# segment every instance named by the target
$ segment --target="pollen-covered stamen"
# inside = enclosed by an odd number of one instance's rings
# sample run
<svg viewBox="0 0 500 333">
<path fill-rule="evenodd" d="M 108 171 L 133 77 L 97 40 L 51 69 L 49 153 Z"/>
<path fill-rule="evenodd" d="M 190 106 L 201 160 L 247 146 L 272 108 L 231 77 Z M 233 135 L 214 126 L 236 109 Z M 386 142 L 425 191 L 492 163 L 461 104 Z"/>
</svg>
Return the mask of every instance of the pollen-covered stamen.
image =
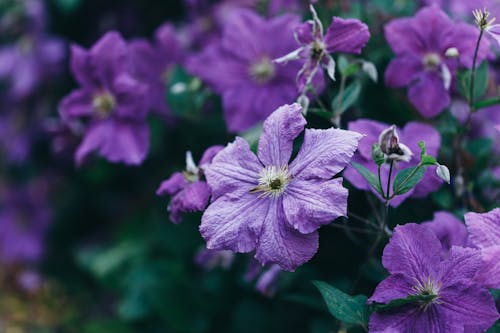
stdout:
<svg viewBox="0 0 500 333">
<path fill-rule="evenodd" d="M 274 77 L 276 69 L 274 64 L 272 60 L 268 57 L 263 57 L 251 65 L 250 70 L 250 76 L 258 83 L 265 83 L 269 81 Z"/>
<path fill-rule="evenodd" d="M 429 305 L 434 304 L 440 304 L 441 302 L 439 298 L 439 293 L 441 288 L 441 284 L 435 281 L 432 277 L 428 277 L 427 280 L 422 281 L 418 280 L 416 284 L 412 288 L 416 295 L 425 296 L 429 296 L 427 300 L 423 301 L 421 307 L 425 311 Z"/>
<path fill-rule="evenodd" d="M 108 92 L 102 92 L 95 95 L 92 101 L 92 105 L 95 113 L 98 117 L 104 119 L 109 117 L 116 106 L 116 104 L 114 96 Z"/>
<path fill-rule="evenodd" d="M 255 193 L 259 192 L 261 196 L 268 196 L 277 197 L 281 195 L 286 189 L 291 179 L 291 175 L 288 170 L 288 166 L 278 167 L 273 166 L 269 166 L 261 170 L 258 181 L 259 185 L 250 191 L 251 193 Z"/>
<path fill-rule="evenodd" d="M 425 68 L 428 69 L 433 70 L 438 69 L 442 61 L 440 55 L 436 53 L 428 53 L 423 57 L 422 62 Z"/>
<path fill-rule="evenodd" d="M 481 10 L 480 9 L 476 9 L 472 12 L 474 17 L 476 25 L 482 30 L 486 30 L 489 27 L 494 23 L 496 19 L 495 17 L 491 18 L 490 17 L 490 12 L 485 9 Z"/>
<path fill-rule="evenodd" d="M 311 52 L 311 58 L 317 60 L 319 60 L 326 54 L 325 47 L 324 43 L 320 40 L 315 40 L 312 45 Z"/>
</svg>

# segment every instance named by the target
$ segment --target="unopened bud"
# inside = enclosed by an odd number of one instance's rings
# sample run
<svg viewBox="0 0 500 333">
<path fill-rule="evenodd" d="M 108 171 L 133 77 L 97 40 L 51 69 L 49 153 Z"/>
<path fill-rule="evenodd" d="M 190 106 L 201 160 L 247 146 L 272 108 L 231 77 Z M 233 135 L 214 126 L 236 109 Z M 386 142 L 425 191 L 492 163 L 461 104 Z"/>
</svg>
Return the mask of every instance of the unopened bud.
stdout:
<svg viewBox="0 0 500 333">
<path fill-rule="evenodd" d="M 444 165 L 441 165 L 441 164 L 436 168 L 436 172 L 437 176 L 447 183 L 449 184 L 450 182 L 450 172 L 448 168 Z"/>
<path fill-rule="evenodd" d="M 396 130 L 396 126 L 394 125 L 387 129 L 382 132 L 379 137 L 379 145 L 381 150 L 386 156 L 386 161 L 400 161 L 409 162 L 413 154 L 409 148 L 405 145 L 399 142 L 399 137 Z"/>
<path fill-rule="evenodd" d="M 451 58 L 455 58 L 459 56 L 459 52 L 457 48 L 455 47 L 450 47 L 452 48 L 448 48 L 445 52 L 446 57 Z"/>
</svg>

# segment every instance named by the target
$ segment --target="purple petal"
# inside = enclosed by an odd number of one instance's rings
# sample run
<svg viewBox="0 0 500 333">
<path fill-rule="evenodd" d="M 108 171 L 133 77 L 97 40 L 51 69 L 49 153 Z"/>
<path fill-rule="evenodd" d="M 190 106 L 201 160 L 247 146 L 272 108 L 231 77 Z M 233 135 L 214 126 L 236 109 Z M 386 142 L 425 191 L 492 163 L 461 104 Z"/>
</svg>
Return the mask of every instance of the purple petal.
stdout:
<svg viewBox="0 0 500 333">
<path fill-rule="evenodd" d="M 395 274 L 391 275 L 378 284 L 373 294 L 369 299 L 369 302 L 388 303 L 394 299 L 405 298 L 415 292 L 414 290 L 415 280 L 411 279 L 406 276 L 402 274 Z"/>
<path fill-rule="evenodd" d="M 217 250 L 231 250 L 235 252 L 250 252 L 255 248 L 265 216 L 268 214 L 270 202 L 253 194 L 247 193 L 238 198 L 232 198 L 229 196 L 223 196 L 212 202 L 205 211 L 202 217 L 202 221 L 200 227 L 200 231 L 203 237 L 207 242 L 207 248 Z"/>
<path fill-rule="evenodd" d="M 115 31 L 110 31 L 100 38 L 92 47 L 90 51 L 90 56 L 97 75 L 99 75 L 100 81 L 104 83 L 108 86 L 111 86 L 114 79 L 128 68 L 128 54 L 127 45 L 125 41 L 119 33 Z"/>
<path fill-rule="evenodd" d="M 356 19 L 344 19 L 337 17 L 333 17 L 330 25 L 327 30 L 324 40 L 326 47 L 328 53 L 338 52 L 360 54 L 362 49 L 366 44 L 370 38 L 370 34 L 367 25 Z"/>
<path fill-rule="evenodd" d="M 465 227 L 464 223 L 457 219 L 455 216 L 448 212 L 443 211 L 441 212 L 436 212 L 432 221 L 425 222 L 421 224 L 431 229 L 441 242 L 443 249 L 443 251 L 448 252 L 452 246 L 465 246 L 467 242 L 467 231 Z"/>
<path fill-rule="evenodd" d="M 411 223 L 412 224 L 400 225 L 396 227 L 390 241 L 384 250 L 382 260 L 384 267 L 392 274 L 400 273 L 420 281 L 425 281 L 431 276 L 435 276 L 440 262 L 441 244 L 435 235 L 423 226 Z"/>
<path fill-rule="evenodd" d="M 140 165 L 146 156 L 149 149 L 149 129 L 148 124 L 144 122 L 140 123 L 124 122 L 111 119 L 111 120 L 97 122 L 90 126 L 87 130 L 83 141 L 77 149 L 75 157 L 77 163 L 79 166 L 91 152 L 97 150 L 101 156 L 112 162 L 122 162 L 129 165 Z"/>
<path fill-rule="evenodd" d="M 359 142 L 357 155 L 361 155 L 365 159 L 371 160 L 372 156 L 372 148 L 373 144 L 378 142 L 378 138 L 381 132 L 389 127 L 390 125 L 376 121 L 372 120 L 362 119 L 357 120 L 349 122 L 348 125 L 348 130 L 360 133 L 364 135 Z"/>
<path fill-rule="evenodd" d="M 299 104 L 296 103 L 291 105 L 285 105 L 279 108 L 270 115 L 265 121 L 263 125 L 263 131 L 259 140 L 258 151 L 258 156 L 261 162 L 266 166 L 271 166 L 282 167 L 288 165 L 289 160 L 293 149 L 293 140 L 303 131 L 306 121 L 302 115 L 302 110 Z"/>
<path fill-rule="evenodd" d="M 499 317 L 492 295 L 486 289 L 476 285 L 458 283 L 447 288 L 443 288 L 440 292 L 440 297 L 442 301 L 440 305 L 450 322 L 456 322 L 463 326 L 470 326 L 474 328 L 474 332 L 482 332 L 494 324 Z"/>
<path fill-rule="evenodd" d="M 62 118 L 66 120 L 70 120 L 71 118 L 75 118 L 91 116 L 93 112 L 92 99 L 91 93 L 89 91 L 82 89 L 72 92 L 62 100 L 59 106 L 59 111 Z"/>
<path fill-rule="evenodd" d="M 302 92 L 306 89 L 307 85 L 311 83 L 316 74 L 320 64 L 318 59 L 314 59 L 309 57 L 304 64 L 298 73 L 296 78 L 298 91 Z"/>
<path fill-rule="evenodd" d="M 199 164 L 200 167 L 206 164 L 210 164 L 215 156 L 223 149 L 224 149 L 224 146 L 220 145 L 215 145 L 206 149 L 201 158 L 198 164 Z"/>
<path fill-rule="evenodd" d="M 425 46 L 414 26 L 412 18 L 400 18 L 391 21 L 384 26 L 384 34 L 390 46 L 396 55 L 407 53 L 414 54 L 419 54 L 423 52 Z"/>
<path fill-rule="evenodd" d="M 263 264 L 272 263 L 277 264 L 282 270 L 292 271 L 299 266 L 312 258 L 317 251 L 318 247 L 318 233 L 303 234 L 292 228 L 286 220 L 282 205 L 279 198 L 271 198 L 269 208 L 262 224 L 262 228 L 256 249 L 256 253 L 255 258 Z"/>
<path fill-rule="evenodd" d="M 408 55 L 404 55 L 394 58 L 389 64 L 386 70 L 385 75 L 385 82 L 387 86 L 392 87 L 403 87 L 408 85 L 417 78 L 419 73 L 423 70 L 422 61 L 417 57 L 410 54 Z"/>
<path fill-rule="evenodd" d="M 496 208 L 488 213 L 478 214 L 480 213 L 469 213 L 465 214 L 465 220 L 470 237 L 471 242 L 475 245 L 481 248 L 486 248 L 492 246 L 496 246 L 500 244 L 500 208 Z"/>
<path fill-rule="evenodd" d="M 422 74 L 418 82 L 411 86 L 408 93 L 408 96 L 411 102 L 423 117 L 430 118 L 440 114 L 448 105 L 449 107 L 451 101 L 450 94 L 445 87 L 442 79 L 438 73 L 429 71 Z"/>
<path fill-rule="evenodd" d="M 304 234 L 313 232 L 318 229 L 321 225 L 328 224 L 340 216 L 346 216 L 347 212 L 347 202 L 348 190 L 342 187 L 342 179 L 337 178 L 332 180 L 313 180 L 305 181 L 301 179 L 293 179 L 287 188 L 283 200 L 283 207 L 287 220 L 295 229 Z"/>
<path fill-rule="evenodd" d="M 171 175 L 171 177 L 161 183 L 159 187 L 156 192 L 156 195 L 162 196 L 167 195 L 173 195 L 185 188 L 188 184 L 185 177 L 184 176 L 181 172 L 176 172 Z"/>
<path fill-rule="evenodd" d="M 77 45 L 71 45 L 70 50 L 71 54 L 70 59 L 70 65 L 72 73 L 78 83 L 84 87 L 89 88 L 99 88 L 99 78 L 96 76 L 95 69 L 91 62 L 91 58 L 89 52 Z"/>
<path fill-rule="evenodd" d="M 457 23 L 453 30 L 453 34 L 448 36 L 448 47 L 456 47 L 459 52 L 459 60 L 463 67 L 472 68 L 475 48 L 479 34 L 479 29 L 469 24 L 463 23 Z M 490 44 L 487 38 L 483 38 L 478 50 L 477 61 L 478 64 L 488 57 Z M 447 46 L 445 41 L 443 46 Z"/>
<path fill-rule="evenodd" d="M 247 193 L 256 186 L 258 185 L 259 174 L 263 167 L 255 155 L 251 151 L 247 142 L 243 139 L 237 137 L 234 142 L 230 144 L 216 155 L 211 164 L 205 168 L 205 173 L 207 182 L 212 190 L 213 201 L 224 194 L 233 192 L 238 193 Z"/>
<path fill-rule="evenodd" d="M 144 119 L 149 111 L 148 86 L 134 79 L 127 74 L 123 74 L 116 77 L 113 82 L 113 92 L 116 98 L 117 106 L 116 111 L 119 116 L 124 118 L 136 120 Z"/>
<path fill-rule="evenodd" d="M 169 205 L 169 210 L 171 213 L 171 218 L 172 222 L 176 223 L 180 222 L 181 213 L 190 212 L 203 211 L 207 205 L 210 197 L 210 189 L 205 181 L 198 181 L 193 183 L 189 184 L 182 190 L 175 195 L 172 199 Z"/>
<path fill-rule="evenodd" d="M 436 279 L 442 283 L 443 287 L 462 282 L 471 284 L 476 273 L 481 266 L 482 262 L 481 261 L 480 251 L 478 249 L 457 247 L 459 246 L 453 246 L 450 251 L 447 259 L 442 262 L 439 268 L 439 275 Z"/>
<path fill-rule="evenodd" d="M 358 145 L 359 140 L 363 137 L 361 134 L 355 132 L 331 128 L 326 130 L 314 129 L 306 129 L 305 134 L 304 141 L 298 154 L 294 160 L 290 165 L 290 171 L 293 176 L 303 179 L 317 178 L 328 179 L 341 171 L 350 161 Z"/>
<path fill-rule="evenodd" d="M 500 289 L 500 245 L 492 246 L 481 250 L 483 264 L 476 277 L 476 280 L 486 287 L 496 289 Z"/>
<path fill-rule="evenodd" d="M 300 24 L 295 28 L 294 33 L 296 39 L 300 44 L 305 45 L 312 43 L 314 40 L 313 32 L 313 28 L 314 22 L 312 21 L 307 21 L 305 22 Z"/>
</svg>

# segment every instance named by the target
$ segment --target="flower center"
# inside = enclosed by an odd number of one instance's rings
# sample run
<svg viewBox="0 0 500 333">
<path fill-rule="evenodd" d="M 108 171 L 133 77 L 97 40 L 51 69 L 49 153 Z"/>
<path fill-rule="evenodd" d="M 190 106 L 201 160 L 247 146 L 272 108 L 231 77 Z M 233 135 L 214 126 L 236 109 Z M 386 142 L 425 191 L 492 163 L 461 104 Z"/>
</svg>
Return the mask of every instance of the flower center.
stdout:
<svg viewBox="0 0 500 333">
<path fill-rule="evenodd" d="M 277 197 L 281 195 L 286 189 L 292 177 L 291 176 L 288 170 L 288 165 L 281 167 L 269 166 L 261 170 L 258 181 L 259 185 L 249 192 L 254 193 L 260 192 L 263 197 L 271 196 L 272 197 Z"/>
<path fill-rule="evenodd" d="M 441 286 L 441 284 L 437 282 L 430 277 L 425 281 L 417 281 L 417 285 L 413 286 L 413 290 L 414 290 L 416 295 L 424 296 L 428 296 L 428 299 L 422 301 L 422 305 L 421 306 L 423 310 L 426 310 L 428 306 L 435 303 L 438 304 L 440 303 L 439 298 L 439 293 Z"/>
<path fill-rule="evenodd" d="M 262 58 L 258 61 L 252 64 L 250 68 L 250 74 L 253 79 L 258 83 L 266 83 L 274 77 L 275 73 L 275 67 L 271 59 L 267 56 Z"/>
<path fill-rule="evenodd" d="M 315 40 L 312 45 L 311 50 L 311 58 L 315 60 L 320 60 L 323 56 L 325 52 L 325 46 L 323 42 L 318 40 Z"/>
<path fill-rule="evenodd" d="M 92 101 L 92 104 L 96 115 L 100 118 L 105 119 L 109 117 L 116 106 L 115 98 L 108 92 L 102 92 L 102 93 L 95 95 Z"/>
<path fill-rule="evenodd" d="M 425 68 L 433 70 L 438 68 L 441 63 L 441 57 L 436 53 L 429 53 L 424 56 L 422 61 Z"/>
</svg>

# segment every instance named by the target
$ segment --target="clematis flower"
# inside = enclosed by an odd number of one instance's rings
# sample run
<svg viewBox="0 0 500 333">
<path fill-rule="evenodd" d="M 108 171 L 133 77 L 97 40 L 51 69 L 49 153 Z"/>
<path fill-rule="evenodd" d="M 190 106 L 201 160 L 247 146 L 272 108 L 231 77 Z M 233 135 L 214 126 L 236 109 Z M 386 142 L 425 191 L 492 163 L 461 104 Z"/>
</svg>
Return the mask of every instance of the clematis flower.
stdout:
<svg viewBox="0 0 500 333">
<path fill-rule="evenodd" d="M 294 140 L 303 130 L 306 123 L 298 104 L 281 106 L 265 120 L 256 156 L 252 153 L 247 142 L 238 137 L 215 157 L 211 165 L 205 169 L 207 181 L 212 191 L 212 202 L 203 214 L 200 229 L 209 249 L 227 249 L 237 252 L 247 252 L 256 251 L 255 258 L 262 264 L 277 264 L 281 269 L 290 271 L 312 258 L 318 247 L 318 228 L 346 214 L 348 192 L 342 185 L 342 178 L 331 178 L 341 171 L 349 162 L 361 137 L 359 133 L 335 129 L 320 130 L 312 129 L 305 129 L 304 142 L 296 158 L 290 162 Z"/>
<path fill-rule="evenodd" d="M 453 246 L 460 246 L 465 247 L 467 244 L 467 230 L 464 223 L 450 213 L 445 211 L 435 212 L 433 220 L 421 223 L 433 232 L 439 240 L 442 246 L 442 253 L 445 258 Z"/>
<path fill-rule="evenodd" d="M 441 140 L 440 134 L 431 126 L 415 122 L 410 122 L 402 129 L 395 128 L 398 133 L 399 145 L 404 144 L 411 154 L 408 163 L 403 160 L 395 164 L 396 170 L 417 165 L 419 161 L 418 157 L 420 149 L 418 145 L 419 141 L 425 141 L 428 154 L 433 156 L 437 156 L 440 148 Z M 353 162 L 359 163 L 367 168 L 376 175 L 377 173 L 377 166 L 372 159 L 372 148 L 373 144 L 379 142 L 380 134 L 384 132 L 390 126 L 380 122 L 362 119 L 348 123 L 348 129 L 354 131 L 365 134 L 365 137 L 361 139 L 357 153 L 353 156 Z M 421 182 L 416 185 L 412 190 L 402 195 L 398 195 L 390 201 L 391 206 L 396 207 L 409 197 L 422 198 L 437 190 L 442 185 L 442 180 L 437 176 L 435 171 L 436 167 L 429 167 L 426 172 Z M 363 190 L 369 190 L 376 193 L 369 184 L 352 166 L 347 166 L 343 176 L 357 188 Z M 381 175 L 382 185 L 387 184 L 387 180 L 389 172 L 389 163 L 384 163 L 381 167 Z M 393 172 L 391 182 L 393 183 L 396 172 Z"/>
<path fill-rule="evenodd" d="M 232 132 L 242 131 L 248 129 L 263 120 L 279 106 L 294 101 L 298 95 L 294 82 L 294 77 L 301 65 L 300 63 L 290 63 L 284 66 L 278 66 L 271 60 L 294 50 L 295 42 L 293 38 L 293 29 L 299 22 L 299 18 L 294 15 L 287 14 L 267 20 L 248 10 L 235 11 L 224 27 L 223 35 L 220 41 L 212 44 L 199 54 L 187 60 L 186 66 L 191 73 L 200 77 L 222 96 L 224 115 L 228 129 Z"/>
<path fill-rule="evenodd" d="M 155 194 L 161 196 L 168 195 L 173 196 L 167 209 L 170 213 L 170 220 L 174 223 L 178 223 L 181 221 L 182 213 L 200 211 L 204 210 L 209 201 L 210 195 L 210 189 L 206 182 L 203 180 L 205 169 L 211 162 L 215 155 L 222 150 L 223 146 L 212 146 L 205 151 L 199 162 L 199 167 L 195 164 L 190 150 L 186 154 L 186 169 L 182 172 L 176 172 L 168 179 L 162 182 Z"/>
<path fill-rule="evenodd" d="M 64 98 L 60 104 L 60 113 L 62 118 L 68 122 L 80 119 L 88 121 L 83 140 L 76 152 L 75 157 L 77 164 L 81 164 L 91 152 L 98 151 L 100 155 L 112 162 L 121 162 L 131 165 L 140 164 L 144 159 L 149 149 L 149 129 L 146 119 L 150 106 L 148 95 L 148 86 L 134 79 L 128 71 L 130 63 L 126 41 L 116 32 L 108 32 L 88 51 L 76 45 L 71 46 L 71 69 L 75 78 L 81 87 Z"/>
<path fill-rule="evenodd" d="M 274 264 L 261 274 L 256 283 L 255 288 L 258 292 L 267 297 L 272 297 L 276 294 L 278 287 L 278 282 L 280 274 L 282 271 L 278 265 Z"/>
<path fill-rule="evenodd" d="M 304 59 L 305 63 L 297 75 L 297 83 L 299 91 L 303 92 L 307 85 L 311 83 L 317 71 L 320 67 L 324 68 L 331 79 L 335 81 L 335 62 L 330 53 L 337 52 L 359 54 L 370 38 L 370 34 L 367 25 L 356 19 L 345 19 L 338 17 L 333 17 L 332 22 L 324 35 L 323 26 L 313 6 L 310 4 L 310 9 L 313 19 L 302 24 L 295 29 L 296 40 L 301 46 L 290 53 L 275 60 L 278 63 L 285 63 L 291 60 Z"/>
<path fill-rule="evenodd" d="M 182 62 L 184 52 L 177 38 L 174 28 L 171 24 L 167 23 L 158 28 L 155 33 L 154 41 L 151 43 L 144 39 L 139 39 L 131 41 L 129 45 L 132 67 L 132 73 L 135 78 L 149 86 L 149 91 L 148 98 L 151 102 L 152 108 L 162 116 L 167 116 L 170 114 L 165 99 L 165 91 L 173 66 Z"/>
<path fill-rule="evenodd" d="M 434 117 L 443 111 L 450 103 L 450 86 L 455 77 L 456 68 L 461 67 L 472 68 L 474 52 L 479 32 L 474 26 L 464 23 L 455 23 L 443 12 L 436 5 L 420 9 L 413 18 L 402 18 L 393 20 L 385 26 L 385 36 L 396 56 L 390 63 L 385 73 L 385 83 L 391 87 L 409 87 L 408 94 L 409 99 L 421 115 L 427 118 Z M 478 64 L 487 57 L 489 42 L 482 40 L 478 54 Z"/>
<path fill-rule="evenodd" d="M 426 301 L 405 305 L 385 311 L 374 313 L 370 318 L 369 327 L 371 332 L 464 332 L 482 332 L 492 325 L 499 317 L 492 295 L 483 287 L 474 282 L 474 276 L 480 268 L 481 263 L 478 251 L 474 249 L 452 246 L 449 255 L 445 260 L 441 258 L 442 247 L 437 237 L 424 226 L 415 224 L 407 224 L 395 228 L 394 233 L 389 243 L 384 250 L 382 260 L 384 267 L 389 271 L 390 276 L 381 282 L 368 302 L 388 303 L 392 300 L 403 298 L 413 295 L 424 295 L 430 298 Z"/>
<path fill-rule="evenodd" d="M 465 214 L 465 219 L 470 238 L 471 243 L 480 249 L 484 263 L 477 277 L 478 281 L 491 288 L 500 289 L 500 208 L 496 208 L 491 211 L 483 214 L 473 213 L 469 213 Z"/>
</svg>

